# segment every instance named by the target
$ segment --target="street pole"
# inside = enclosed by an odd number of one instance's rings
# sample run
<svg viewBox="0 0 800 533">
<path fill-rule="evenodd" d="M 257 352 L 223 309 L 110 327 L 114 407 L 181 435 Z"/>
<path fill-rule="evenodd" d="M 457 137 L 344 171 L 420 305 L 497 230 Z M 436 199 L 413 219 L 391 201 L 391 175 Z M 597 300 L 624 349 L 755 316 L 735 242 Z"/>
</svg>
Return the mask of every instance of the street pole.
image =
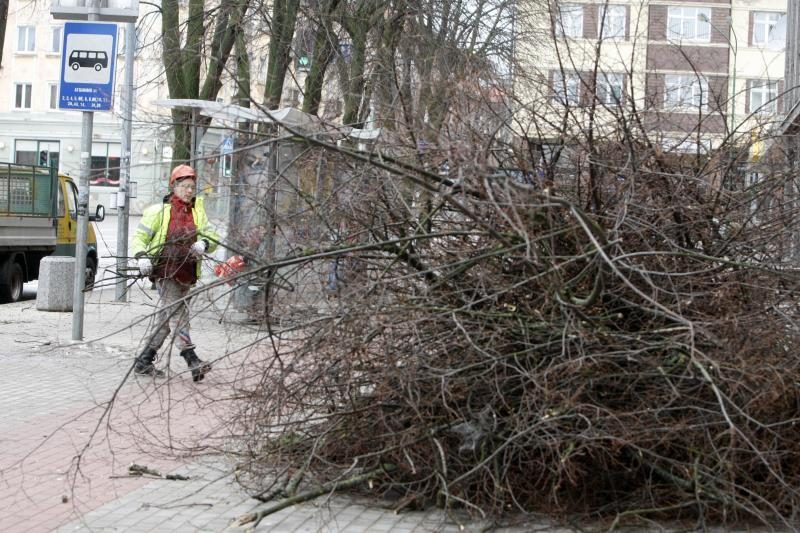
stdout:
<svg viewBox="0 0 800 533">
<path fill-rule="evenodd" d="M 129 215 L 129 199 L 128 192 L 130 176 L 131 154 L 132 123 L 133 109 L 134 57 L 136 42 L 136 28 L 135 23 L 130 22 L 125 24 L 125 81 L 123 89 L 123 133 L 121 148 L 123 158 L 120 173 L 120 182 L 117 202 L 118 206 L 117 241 L 117 273 L 124 272 L 127 266 Z M 119 276 L 115 293 L 117 301 L 123 302 L 127 300 L 127 279 L 123 276 Z"/>
<path fill-rule="evenodd" d="M 736 99 L 736 80 L 737 70 L 738 48 L 738 40 L 733 25 L 733 9 L 731 6 L 731 12 L 729 26 L 728 44 L 732 47 L 733 55 L 733 66 L 731 74 L 731 86 L 732 90 L 731 99 L 731 135 L 733 135 L 736 129 L 736 121 L 735 123 L 736 111 L 735 107 Z"/>
<path fill-rule="evenodd" d="M 82 111 L 82 120 L 81 145 L 77 214 L 77 236 L 75 252 L 75 264 L 73 298 L 73 309 L 72 340 L 82 340 L 83 336 L 84 301 L 84 294 L 87 247 L 88 223 L 88 211 L 90 192 L 91 153 L 92 147 L 93 119 L 94 111 Z M 88 21 L 99 21 L 99 0 L 87 0 Z"/>
<path fill-rule="evenodd" d="M 276 247 L 275 240 L 275 235 L 277 224 L 277 201 L 279 142 L 279 129 L 276 123 L 273 127 L 274 135 L 274 141 L 271 145 L 271 149 L 268 161 L 268 171 L 267 171 L 269 191 L 268 192 L 268 217 L 265 240 L 267 238 L 267 261 L 271 263 L 274 260 Z"/>
</svg>

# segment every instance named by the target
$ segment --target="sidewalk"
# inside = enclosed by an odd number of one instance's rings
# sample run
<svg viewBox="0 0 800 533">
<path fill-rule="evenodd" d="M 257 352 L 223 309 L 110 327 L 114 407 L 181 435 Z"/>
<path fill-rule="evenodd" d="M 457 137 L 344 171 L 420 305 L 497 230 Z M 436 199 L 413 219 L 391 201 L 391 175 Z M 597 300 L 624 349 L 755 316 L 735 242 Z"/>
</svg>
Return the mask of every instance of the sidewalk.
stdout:
<svg viewBox="0 0 800 533">
<path fill-rule="evenodd" d="M 71 342 L 72 313 L 37 312 L 34 298 L 0 307 L 0 450 L 0 531 L 7 532 L 135 532 L 158 531 L 190 532 L 243 531 L 250 526 L 228 528 L 237 518 L 259 507 L 259 502 L 248 497 L 231 478 L 230 467 L 220 455 L 198 453 L 199 440 L 213 434 L 211 409 L 221 388 L 213 385 L 236 366 L 235 358 L 220 365 L 200 384 L 193 384 L 182 361 L 170 361 L 173 378 L 160 387 L 147 380 L 124 379 L 144 336 L 154 293 L 141 284 L 130 292 L 130 302 L 115 302 L 113 284 L 94 291 L 85 298 L 84 343 Z M 313 531 L 451 532 L 477 530 L 478 526 L 463 529 L 439 512 L 397 514 L 358 503 L 347 497 L 338 496 L 291 507 L 264 519 L 256 531 L 298 532 Z M 193 321 L 193 336 L 205 354 L 226 353 L 234 343 L 243 346 L 252 339 L 252 330 L 218 321 L 219 310 L 209 305 Z M 128 466 L 133 462 L 164 473 L 177 473 L 190 477 L 186 481 L 128 476 Z M 109 405 L 113 405 L 110 418 L 105 414 Z"/>
</svg>

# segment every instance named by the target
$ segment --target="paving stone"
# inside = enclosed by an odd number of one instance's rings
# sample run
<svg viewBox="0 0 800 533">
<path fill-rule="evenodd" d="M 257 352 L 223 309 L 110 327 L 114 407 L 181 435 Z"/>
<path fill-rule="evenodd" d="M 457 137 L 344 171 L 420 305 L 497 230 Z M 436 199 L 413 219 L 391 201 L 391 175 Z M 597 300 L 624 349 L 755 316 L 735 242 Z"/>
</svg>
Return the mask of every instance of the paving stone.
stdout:
<svg viewBox="0 0 800 533">
<path fill-rule="evenodd" d="M 0 306 L 0 429 L 0 531 L 33 533 L 116 532 L 132 533 L 160 531 L 196 533 L 200 531 L 223 532 L 235 519 L 264 505 L 252 499 L 226 475 L 229 465 L 220 458 L 185 458 L 153 453 L 145 438 L 149 432 L 165 435 L 168 421 L 171 438 L 191 444 L 193 435 L 202 434 L 210 399 L 205 396 L 213 387 L 213 372 L 199 388 L 186 377 L 184 363 L 177 357 L 169 357 L 170 369 L 183 373 L 166 386 L 147 379 L 122 382 L 145 335 L 146 321 L 117 333 L 118 328 L 152 312 L 151 294 L 142 289 L 131 292 L 130 302 L 115 302 L 113 287 L 87 294 L 84 323 L 85 339 L 99 339 L 84 344 L 71 341 L 72 315 L 38 311 L 31 300 Z M 338 496 L 291 507 L 262 520 L 257 531 L 296 532 L 323 531 L 373 531 L 410 532 L 433 524 L 443 530 L 444 515 L 423 513 L 398 515 Z M 226 323 L 201 316 L 195 339 L 210 353 L 221 352 L 232 335 Z M 181 473 L 190 477 L 189 482 L 127 477 L 127 466 L 135 462 L 165 473 Z M 118 390 L 110 426 L 101 425 L 81 460 L 79 476 L 75 474 L 73 458 L 82 451 L 104 413 L 105 403 Z M 168 400 L 176 416 L 165 417 L 162 407 Z M 214 372 L 223 372 L 226 365 L 220 364 Z M 68 504 L 60 503 L 63 495 L 68 495 Z"/>
</svg>

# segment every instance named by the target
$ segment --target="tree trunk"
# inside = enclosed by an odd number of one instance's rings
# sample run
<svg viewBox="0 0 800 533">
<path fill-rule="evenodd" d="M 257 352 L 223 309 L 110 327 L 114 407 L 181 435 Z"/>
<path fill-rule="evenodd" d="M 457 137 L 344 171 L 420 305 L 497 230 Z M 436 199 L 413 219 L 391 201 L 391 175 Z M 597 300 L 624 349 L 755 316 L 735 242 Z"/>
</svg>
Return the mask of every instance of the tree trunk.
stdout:
<svg viewBox="0 0 800 533">
<path fill-rule="evenodd" d="M 2 62 L 3 52 L 7 22 L 9 4 L 9 0 L 0 0 L 0 67 L 2 67 Z"/>
<path fill-rule="evenodd" d="M 314 43 L 313 56 L 305 84 L 305 92 L 303 104 L 303 111 L 310 114 L 317 115 L 321 101 L 325 75 L 330 64 L 336 56 L 335 51 L 339 44 L 332 23 L 335 12 L 341 0 L 329 0 L 323 12 L 320 13 L 320 21 L 317 26 Z"/>
<path fill-rule="evenodd" d="M 381 32 L 373 81 L 376 106 L 376 119 L 379 127 L 384 127 L 393 131 L 396 127 L 396 97 L 400 92 L 400 101 L 403 113 L 408 118 L 412 104 L 410 96 L 410 54 L 404 54 L 403 60 L 403 70 L 399 84 L 397 78 L 395 59 L 405 23 L 406 1 L 402 0 L 397 2 L 394 12 L 390 18 L 381 23 Z M 402 84 L 399 91 L 397 86 Z"/>
<path fill-rule="evenodd" d="M 297 20 L 297 16 L 300 0 L 275 0 L 273 8 L 273 15 L 271 37 L 269 45 L 269 55 L 264 94 L 264 105 L 269 109 L 277 109 L 280 104 L 284 81 L 290 62 L 292 41 Z"/>
<path fill-rule="evenodd" d="M 342 124 L 357 128 L 361 127 L 359 120 L 359 112 L 365 85 L 364 76 L 366 62 L 367 30 L 362 26 L 354 26 L 348 29 L 352 43 L 351 57 L 348 72 L 349 76 L 342 79 L 343 91 L 343 113 Z"/>
<path fill-rule="evenodd" d="M 162 56 L 170 98 L 177 99 L 200 99 L 214 101 L 221 87 L 221 77 L 234 45 L 236 33 L 249 6 L 249 0 L 241 0 L 226 3 L 216 11 L 214 22 L 215 31 L 210 44 L 212 52 L 207 61 L 208 66 L 201 89 L 200 83 L 203 60 L 203 45 L 206 40 L 206 27 L 204 23 L 205 9 L 204 0 L 190 0 L 185 31 L 185 46 L 181 48 L 181 26 L 179 0 L 163 0 L 161 4 L 162 22 L 161 36 L 163 49 Z M 208 122 L 195 124 L 192 113 L 183 109 L 173 109 L 172 116 L 174 125 L 173 164 L 190 161 L 196 154 L 191 154 L 192 130 L 197 126 L 199 136 Z"/>
<path fill-rule="evenodd" d="M 237 87 L 235 98 L 237 104 L 243 107 L 249 108 L 251 104 L 251 70 L 250 61 L 247 49 L 247 37 L 240 25 L 236 32 L 235 40 L 236 74 Z"/>
<path fill-rule="evenodd" d="M 199 95 L 201 99 L 213 100 L 221 88 L 221 78 L 235 43 L 237 33 L 243 31 L 241 26 L 250 3 L 246 0 L 238 0 L 237 2 L 225 3 L 218 20 L 211 46 L 212 53 L 204 83 Z"/>
</svg>

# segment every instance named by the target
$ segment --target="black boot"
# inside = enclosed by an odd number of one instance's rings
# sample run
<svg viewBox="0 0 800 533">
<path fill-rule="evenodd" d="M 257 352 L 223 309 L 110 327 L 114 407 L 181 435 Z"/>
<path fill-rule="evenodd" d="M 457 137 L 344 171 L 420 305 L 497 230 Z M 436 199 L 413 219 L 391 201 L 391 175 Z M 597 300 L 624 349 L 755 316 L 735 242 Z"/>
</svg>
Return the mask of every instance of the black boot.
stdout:
<svg viewBox="0 0 800 533">
<path fill-rule="evenodd" d="M 154 362 L 156 355 L 156 350 L 147 347 L 140 355 L 136 357 L 134 367 L 134 373 L 138 375 L 150 376 L 160 378 L 165 376 L 164 372 L 155 367 Z"/>
<path fill-rule="evenodd" d="M 193 381 L 198 382 L 202 380 L 207 373 L 212 369 L 210 364 L 199 359 L 193 348 L 182 350 L 180 355 L 184 358 L 191 371 Z"/>
</svg>

